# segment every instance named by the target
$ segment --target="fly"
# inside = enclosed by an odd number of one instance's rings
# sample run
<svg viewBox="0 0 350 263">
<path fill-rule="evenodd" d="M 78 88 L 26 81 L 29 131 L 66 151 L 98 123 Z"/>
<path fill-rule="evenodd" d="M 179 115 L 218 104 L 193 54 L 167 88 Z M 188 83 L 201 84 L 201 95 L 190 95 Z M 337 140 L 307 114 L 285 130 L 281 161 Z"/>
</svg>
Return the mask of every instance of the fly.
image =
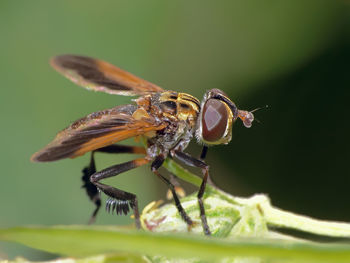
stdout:
<svg viewBox="0 0 350 263">
<path fill-rule="evenodd" d="M 62 55 L 51 58 L 51 65 L 60 73 L 78 85 L 91 90 L 112 94 L 138 97 L 133 104 L 121 105 L 105 110 L 92 113 L 78 120 L 62 131 L 58 133 L 52 142 L 31 157 L 33 162 L 48 162 L 68 158 L 75 158 L 91 151 L 91 157 L 89 165 L 83 169 L 83 175 L 82 179 L 88 196 L 95 203 L 96 207 L 90 219 L 90 224 L 94 221 L 101 205 L 99 190 L 109 196 L 106 205 L 107 211 L 126 215 L 131 208 L 134 214 L 136 227 L 141 228 L 137 198 L 135 194 L 121 190 L 101 182 L 102 179 L 108 178 L 149 163 L 151 167 L 151 171 L 168 186 L 173 196 L 175 204 L 182 218 L 190 228 L 194 223 L 182 206 L 172 182 L 157 171 L 168 156 L 174 157 L 187 165 L 200 168 L 203 174 L 202 182 L 198 192 L 198 200 L 203 230 L 206 235 L 211 234 L 206 217 L 202 198 L 205 191 L 206 184 L 209 179 L 209 167 L 204 161 L 209 146 L 230 143 L 233 123 L 240 117 L 246 127 L 250 127 L 254 119 L 252 112 L 239 110 L 223 91 L 216 89 L 207 91 L 202 102 L 190 94 L 165 90 L 158 86 L 135 76 L 119 68 L 101 60 L 82 56 L 70 55 Z M 94 158 L 95 152 L 112 153 L 125 153 L 142 154 L 143 157 L 97 171 Z M 184 151 L 193 137 L 196 137 L 198 142 L 204 145 L 200 158 L 193 157 Z M 142 137 L 146 142 L 146 147 L 121 145 L 115 143 L 134 137 Z"/>
</svg>

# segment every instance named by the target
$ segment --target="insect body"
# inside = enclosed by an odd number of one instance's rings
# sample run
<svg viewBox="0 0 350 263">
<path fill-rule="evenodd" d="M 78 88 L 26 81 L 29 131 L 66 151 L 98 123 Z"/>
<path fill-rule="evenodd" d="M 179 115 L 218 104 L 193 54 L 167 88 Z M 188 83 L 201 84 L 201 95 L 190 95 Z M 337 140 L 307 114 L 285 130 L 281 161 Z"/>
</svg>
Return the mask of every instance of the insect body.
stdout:
<svg viewBox="0 0 350 263">
<path fill-rule="evenodd" d="M 200 168 L 203 172 L 203 180 L 198 193 L 200 212 L 204 233 L 209 235 L 210 231 L 206 218 L 202 199 L 209 176 L 209 167 L 204 161 L 208 145 L 227 144 L 231 139 L 232 125 L 237 118 L 241 119 L 246 127 L 250 127 L 254 117 L 251 112 L 238 110 L 234 103 L 220 90 L 214 89 L 207 92 L 202 102 L 189 94 L 172 91 L 167 91 L 103 61 L 86 57 L 70 55 L 63 55 L 52 58 L 51 63 L 54 68 L 80 86 L 97 91 L 120 95 L 139 96 L 133 104 L 117 106 L 113 108 L 93 113 L 75 122 L 63 131 L 59 132 L 53 141 L 40 151 L 32 156 L 31 161 L 42 162 L 55 161 L 60 159 L 77 157 L 91 151 L 91 162 L 83 171 L 83 180 L 88 196 L 97 205 L 89 222 L 93 222 L 101 205 L 101 201 L 98 192 L 102 190 L 109 198 L 106 204 L 106 210 L 126 215 L 131 207 L 134 213 L 136 226 L 140 229 L 140 220 L 136 195 L 102 183 L 100 181 L 151 162 L 151 170 L 167 184 L 172 194 L 177 208 L 181 216 L 188 226 L 192 226 L 193 222 L 182 207 L 172 182 L 160 174 L 158 170 L 168 156 L 174 157 L 188 165 Z M 94 156 L 95 152 L 114 153 L 127 153 L 144 154 L 144 157 L 112 166 L 101 171 L 96 171 Z M 194 136 L 204 145 L 201 157 L 197 159 L 184 152 L 189 143 Z M 147 143 L 146 147 L 127 146 L 114 144 L 126 139 L 139 136 L 143 137 Z"/>
</svg>

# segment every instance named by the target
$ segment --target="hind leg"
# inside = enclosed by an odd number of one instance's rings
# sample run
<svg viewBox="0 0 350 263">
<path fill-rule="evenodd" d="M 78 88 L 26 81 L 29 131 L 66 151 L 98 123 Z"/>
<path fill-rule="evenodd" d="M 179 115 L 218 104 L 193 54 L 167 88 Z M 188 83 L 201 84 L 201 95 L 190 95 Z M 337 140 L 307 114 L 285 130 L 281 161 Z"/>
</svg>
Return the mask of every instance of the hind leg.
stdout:
<svg viewBox="0 0 350 263">
<path fill-rule="evenodd" d="M 96 167 L 94 157 L 94 152 L 113 153 L 126 153 L 145 154 L 145 148 L 141 147 L 132 146 L 118 145 L 112 145 L 105 147 L 95 150 L 91 154 L 90 164 L 82 170 L 83 174 L 82 179 L 83 183 L 82 188 L 86 188 L 86 192 L 90 199 L 96 206 L 96 207 L 92 214 L 90 218 L 89 223 L 90 224 L 94 223 L 97 214 L 101 206 L 101 201 L 98 189 L 94 184 L 90 182 L 90 176 L 96 173 Z"/>
<path fill-rule="evenodd" d="M 101 171 L 97 172 L 90 176 L 90 182 L 99 190 L 103 192 L 110 197 L 107 201 L 106 208 L 107 211 L 110 212 L 115 210 L 117 214 L 127 214 L 129 211 L 129 206 L 134 212 L 136 228 L 140 228 L 140 217 L 138 209 L 138 204 L 136 195 L 105 184 L 99 182 L 100 180 L 116 176 L 122 173 L 127 171 L 138 167 L 148 163 L 150 161 L 145 158 L 140 158 L 131 161 L 109 167 Z"/>
</svg>

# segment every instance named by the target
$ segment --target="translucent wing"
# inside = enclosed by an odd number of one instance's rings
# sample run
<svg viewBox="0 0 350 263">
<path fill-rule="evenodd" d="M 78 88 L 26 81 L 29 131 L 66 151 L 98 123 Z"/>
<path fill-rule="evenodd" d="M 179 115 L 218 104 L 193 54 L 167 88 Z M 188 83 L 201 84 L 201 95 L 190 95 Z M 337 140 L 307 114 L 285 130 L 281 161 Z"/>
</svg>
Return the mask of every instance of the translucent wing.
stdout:
<svg viewBox="0 0 350 263">
<path fill-rule="evenodd" d="M 57 134 L 54 140 L 44 148 L 32 156 L 30 160 L 37 162 L 44 162 L 53 161 L 66 158 L 73 158 L 102 147 L 110 145 L 125 139 L 148 133 L 166 128 L 166 124 L 157 122 L 151 117 L 135 119 L 132 114 L 136 111 L 136 106 L 132 105 L 122 105 L 110 109 L 93 113 L 75 122 L 67 128 Z"/>
<path fill-rule="evenodd" d="M 135 76 L 115 66 L 104 61 L 88 57 L 72 55 L 62 55 L 51 58 L 51 65 L 59 72 L 78 85 L 94 91 L 99 91 L 111 94 L 123 95 L 127 96 L 142 95 L 149 93 L 163 91 L 163 89 L 156 85 Z"/>
</svg>

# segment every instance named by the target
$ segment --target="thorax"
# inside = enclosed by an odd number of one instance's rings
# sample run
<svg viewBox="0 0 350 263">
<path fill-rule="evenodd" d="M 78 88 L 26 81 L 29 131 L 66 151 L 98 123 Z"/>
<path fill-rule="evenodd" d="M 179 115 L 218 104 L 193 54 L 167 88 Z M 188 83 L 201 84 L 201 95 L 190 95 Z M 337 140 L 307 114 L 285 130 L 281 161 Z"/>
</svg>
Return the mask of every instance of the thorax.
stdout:
<svg viewBox="0 0 350 263">
<path fill-rule="evenodd" d="M 158 149 L 168 151 L 174 148 L 185 149 L 192 138 L 194 134 L 200 109 L 200 104 L 199 100 L 189 94 L 170 91 L 165 91 L 165 92 L 151 94 L 135 99 L 139 109 L 143 110 L 158 121 L 163 123 L 167 123 L 167 127 L 163 130 L 159 131 L 153 136 L 148 138 L 150 146 L 156 147 Z"/>
</svg>

